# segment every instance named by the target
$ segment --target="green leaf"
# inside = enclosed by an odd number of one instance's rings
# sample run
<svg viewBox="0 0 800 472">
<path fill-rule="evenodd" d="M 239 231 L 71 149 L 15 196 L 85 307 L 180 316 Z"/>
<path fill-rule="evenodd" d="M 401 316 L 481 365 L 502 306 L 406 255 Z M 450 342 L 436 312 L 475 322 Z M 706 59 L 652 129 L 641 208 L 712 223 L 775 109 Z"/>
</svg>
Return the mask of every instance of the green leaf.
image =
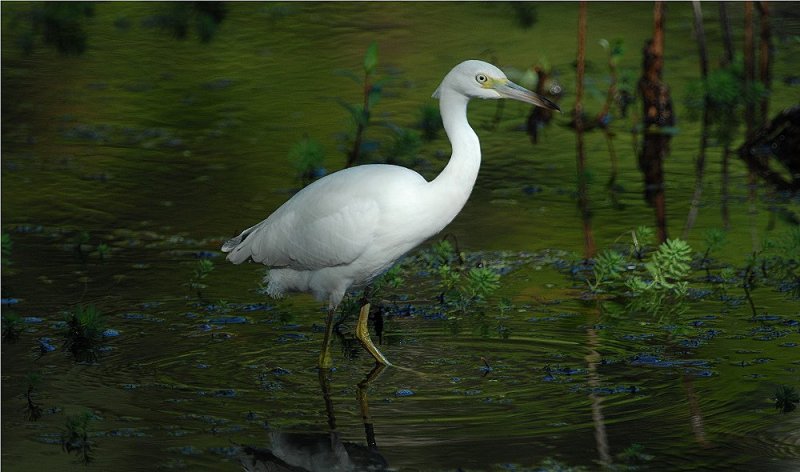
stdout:
<svg viewBox="0 0 800 472">
<path fill-rule="evenodd" d="M 610 250 L 605 250 L 596 258 L 593 270 L 594 280 L 594 284 L 589 283 L 592 290 L 597 290 L 600 286 L 619 279 L 621 275 L 626 269 L 626 261 L 623 255 L 616 251 Z"/>
<path fill-rule="evenodd" d="M 490 269 L 481 267 L 483 268 L 474 268 L 469 271 L 467 275 L 466 290 L 470 298 L 477 298 L 484 299 L 499 288 L 499 275 L 494 272 Z"/>
<path fill-rule="evenodd" d="M 367 75 L 373 74 L 378 62 L 378 54 L 377 43 L 373 42 L 367 49 L 364 59 L 364 70 Z"/>
</svg>

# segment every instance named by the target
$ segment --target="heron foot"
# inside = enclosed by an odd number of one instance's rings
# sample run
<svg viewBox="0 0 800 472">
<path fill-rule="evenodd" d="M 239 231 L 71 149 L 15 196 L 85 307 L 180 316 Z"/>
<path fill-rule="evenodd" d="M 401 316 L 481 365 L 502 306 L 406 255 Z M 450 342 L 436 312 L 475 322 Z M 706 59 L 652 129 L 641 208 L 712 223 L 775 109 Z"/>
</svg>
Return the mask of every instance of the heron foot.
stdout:
<svg viewBox="0 0 800 472">
<path fill-rule="evenodd" d="M 368 303 L 363 305 L 359 314 L 359 319 L 356 328 L 356 337 L 364 348 L 373 356 L 377 363 L 388 366 L 392 365 L 373 343 L 370 337 L 368 327 L 368 319 L 370 308 L 370 304 Z"/>
</svg>

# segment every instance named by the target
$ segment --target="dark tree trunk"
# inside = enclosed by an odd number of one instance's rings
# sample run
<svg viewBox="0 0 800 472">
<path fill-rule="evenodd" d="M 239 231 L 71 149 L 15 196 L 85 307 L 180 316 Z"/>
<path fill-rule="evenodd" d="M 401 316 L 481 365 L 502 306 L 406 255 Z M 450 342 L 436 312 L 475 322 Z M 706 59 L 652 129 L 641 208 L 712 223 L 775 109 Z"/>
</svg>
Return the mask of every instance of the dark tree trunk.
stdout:
<svg viewBox="0 0 800 472">
<path fill-rule="evenodd" d="M 723 68 L 729 65 L 733 62 L 734 52 L 732 38 L 731 27 L 727 12 L 727 2 L 721 1 L 719 4 L 719 13 L 722 32 L 723 42 L 725 53 L 721 65 Z"/>
<path fill-rule="evenodd" d="M 761 97 L 759 123 L 762 125 L 766 125 L 768 121 L 768 106 L 769 92 L 771 88 L 771 76 L 770 72 L 772 44 L 771 43 L 771 32 L 769 18 L 769 2 L 762 1 L 757 4 L 760 14 L 760 46 L 759 69 L 759 77 L 766 93 Z"/>
<path fill-rule="evenodd" d="M 745 93 L 745 120 L 747 141 L 752 139 L 755 128 L 755 102 L 753 94 L 755 81 L 755 50 L 753 24 L 753 2 L 749 0 L 744 2 L 744 71 Z M 757 237 L 754 224 L 757 212 L 756 204 L 757 194 L 757 176 L 753 169 L 749 167 L 748 178 L 748 213 L 750 218 L 752 243 L 754 248 L 758 246 Z"/>
<path fill-rule="evenodd" d="M 666 218 L 666 204 L 664 190 L 663 162 L 669 153 L 671 130 L 666 129 L 674 126 L 674 117 L 669 88 L 661 79 L 663 66 L 665 2 L 657 1 L 654 8 L 654 30 L 653 39 L 648 40 L 643 51 L 643 73 L 638 84 L 638 90 L 643 102 L 643 111 L 644 139 L 639 155 L 639 168 L 644 173 L 645 187 L 644 197 L 647 203 L 654 207 L 658 239 L 662 242 L 668 238 Z"/>
<path fill-rule="evenodd" d="M 617 92 L 618 74 L 613 52 L 609 45 L 608 56 L 608 61 L 610 80 L 605 102 L 601 110 L 595 119 L 595 121 L 604 134 L 609 152 L 611 171 L 607 185 L 607 189 L 609 193 L 613 206 L 618 209 L 622 207 L 618 199 L 618 190 L 616 182 L 618 175 L 618 161 L 613 142 L 613 133 L 609 127 L 610 121 L 610 109 L 617 96 Z"/>
<path fill-rule="evenodd" d="M 705 155 L 708 137 L 709 111 L 709 103 L 708 94 L 704 93 L 704 99 L 700 145 L 695 164 L 695 187 L 689 212 L 682 236 L 685 240 L 689 232 L 694 226 L 698 213 L 703 187 L 705 160 Z M 694 24 L 696 37 L 698 44 L 701 76 L 704 82 L 707 80 L 708 72 L 708 61 L 705 35 L 700 0 L 695 0 L 692 2 L 694 14 Z"/>
<path fill-rule="evenodd" d="M 721 189 L 721 215 L 724 229 L 728 230 L 730 222 L 728 206 L 729 168 L 730 147 L 726 141 L 723 149 L 722 158 Z M 724 54 L 721 63 L 723 68 L 732 64 L 734 56 L 731 27 L 727 12 L 727 2 L 723 1 L 719 3 L 719 14 L 723 40 Z"/>
<path fill-rule="evenodd" d="M 585 166 L 585 154 L 583 136 L 585 127 L 582 101 L 584 92 L 585 52 L 586 27 L 587 19 L 587 5 L 585 0 L 580 2 L 579 11 L 577 69 L 577 84 L 575 110 L 575 124 L 577 141 L 576 146 L 576 154 L 578 194 L 578 202 L 583 224 L 584 242 L 584 255 L 587 259 L 595 256 L 595 246 L 591 223 L 591 212 L 589 207 L 587 178 Z"/>
<path fill-rule="evenodd" d="M 768 121 L 768 115 L 769 93 L 771 85 L 770 67 L 771 59 L 771 36 L 769 18 L 769 6 L 767 1 L 760 1 L 757 5 L 760 15 L 760 33 L 759 56 L 759 78 L 764 90 L 764 94 L 760 97 L 760 101 L 756 120 L 759 126 L 766 126 Z M 769 213 L 768 230 L 772 230 L 776 223 L 776 213 L 773 211 Z"/>
<path fill-rule="evenodd" d="M 756 125 L 755 116 L 755 103 L 753 95 L 755 80 L 755 47 L 754 36 L 753 13 L 753 2 L 749 0 L 744 3 L 744 19 L 745 23 L 744 34 L 744 69 L 746 97 L 745 112 L 746 131 L 748 138 L 751 137 Z"/>
</svg>

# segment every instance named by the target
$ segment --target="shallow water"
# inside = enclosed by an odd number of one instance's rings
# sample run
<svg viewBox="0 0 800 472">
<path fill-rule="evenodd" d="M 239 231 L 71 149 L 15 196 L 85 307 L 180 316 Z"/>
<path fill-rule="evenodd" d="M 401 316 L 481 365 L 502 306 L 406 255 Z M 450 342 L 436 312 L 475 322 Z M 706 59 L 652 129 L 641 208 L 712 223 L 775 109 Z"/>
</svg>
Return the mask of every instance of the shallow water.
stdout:
<svg viewBox="0 0 800 472">
<path fill-rule="evenodd" d="M 800 465 L 800 421 L 797 413 L 779 414 L 772 405 L 777 385 L 798 386 L 799 301 L 768 286 L 753 291 L 761 318 L 753 320 L 739 286 L 701 296 L 681 318 L 663 323 L 643 313 L 612 317 L 608 305 L 583 298 L 584 286 L 566 273 L 582 249 L 581 223 L 574 196 L 574 140 L 566 114 L 545 129 L 537 147 L 519 129 L 529 110 L 509 102 L 497 130 L 485 126 L 495 114 L 495 103 L 471 104 L 470 118 L 482 140 L 484 161 L 471 202 L 446 230 L 467 253 L 506 265 L 500 291 L 485 305 L 465 314 L 443 313 L 432 297 L 431 279 L 413 273 L 388 305 L 382 351 L 397 365 L 370 376 L 373 364 L 353 346 L 350 322 L 335 343 L 335 370 L 321 379 L 315 367 L 324 317 L 321 305 L 303 294 L 275 302 L 257 291 L 263 268 L 225 264 L 218 249 L 222 240 L 269 214 L 299 187 L 286 153 L 304 134 L 318 139 L 326 149 L 325 166 L 332 171 L 344 165 L 336 134 L 347 130 L 347 115 L 336 99 L 357 103 L 359 88 L 337 71 L 359 69 L 367 44 L 378 41 L 380 73 L 389 78 L 374 119 L 410 128 L 443 74 L 463 58 L 497 56 L 500 65 L 521 68 L 544 59 L 554 66 L 564 90 L 574 90 L 576 4 L 540 4 L 534 28 L 519 28 L 508 6 L 491 4 L 232 4 L 213 41 L 177 40 L 146 25 L 161 6 L 147 3 L 96 4 L 86 27 L 90 45 L 83 56 L 63 57 L 41 43 L 26 57 L 16 46 L 31 4 L 3 4 L 2 227 L 12 237 L 11 266 L 3 266 L 3 312 L 25 317 L 19 341 L 3 343 L 2 465 L 10 470 L 85 470 L 59 443 L 66 417 L 87 410 L 95 414 L 90 426 L 95 470 L 238 470 L 279 450 L 309 457 L 307 447 L 347 449 L 357 470 L 358 458 L 402 470 L 526 470 L 551 459 L 592 470 L 625 463 L 620 453 L 638 443 L 649 457 L 643 470 L 796 470 Z M 621 209 L 614 206 L 603 188 L 609 169 L 605 140 L 598 134 L 587 134 L 594 230 L 600 247 L 628 243 L 630 230 L 654 220 L 641 198 L 642 183 L 630 145 L 629 123 L 616 123 Z M 638 74 L 640 46 L 650 32 L 650 4 L 593 4 L 589 5 L 589 109 L 600 107 L 607 78 L 599 38 L 623 37 L 627 51 L 620 66 Z M 745 168 L 732 160 L 731 232 L 718 260 L 741 268 L 754 243 L 790 228 L 779 218 L 769 232 L 771 200 L 763 196 L 755 216 L 748 214 Z M 669 224 L 674 236 L 681 232 L 693 186 L 693 162 L 699 137 L 698 124 L 682 118 L 666 165 Z M 669 5 L 665 78 L 671 85 L 680 118 L 687 82 L 697 76 L 689 4 Z M 62 347 L 63 311 L 91 303 L 105 313 L 105 327 L 115 329 L 96 364 L 75 363 Z M 798 89 L 783 80 L 796 72 L 798 23 L 791 6 L 776 6 L 776 51 L 771 109 L 798 102 Z M 705 229 L 719 228 L 719 148 L 711 147 L 703 208 L 689 241 L 700 251 Z M 418 171 L 431 178 L 443 165 L 450 147 L 442 137 L 423 146 Z M 201 300 L 186 286 L 200 257 L 215 261 Z M 45 412 L 35 423 L 24 416 L 27 373 L 42 375 L 34 397 Z M 715 4 L 704 4 L 711 54 L 720 53 Z M 366 136 L 380 143 L 389 139 L 387 128 L 376 123 Z M 330 454 L 316 453 L 322 470 L 332 470 Z M 741 3 L 730 6 L 733 20 L 741 25 Z M 513 303 L 506 313 L 496 307 L 502 297 Z M 95 251 L 100 242 L 111 248 L 104 259 Z M 57 350 L 41 354 L 42 337 Z M 76 252 L 82 231 L 89 237 Z M 783 204 L 796 212 L 797 201 Z"/>
</svg>

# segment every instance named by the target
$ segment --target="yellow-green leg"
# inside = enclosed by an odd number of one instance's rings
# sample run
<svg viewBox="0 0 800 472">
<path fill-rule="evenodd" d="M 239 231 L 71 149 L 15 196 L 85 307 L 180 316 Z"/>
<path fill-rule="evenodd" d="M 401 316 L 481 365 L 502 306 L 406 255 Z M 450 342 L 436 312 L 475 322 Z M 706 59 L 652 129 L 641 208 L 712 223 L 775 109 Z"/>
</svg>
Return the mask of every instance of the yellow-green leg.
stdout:
<svg viewBox="0 0 800 472">
<path fill-rule="evenodd" d="M 377 449 L 374 430 L 374 426 L 369 411 L 369 407 L 367 393 L 368 388 L 371 382 L 378 378 L 386 366 L 377 362 L 371 372 L 357 386 L 357 391 L 356 395 L 358 400 L 366 435 L 367 443 L 370 448 Z"/>
<path fill-rule="evenodd" d="M 368 329 L 368 317 L 370 309 L 370 304 L 368 303 L 363 305 L 359 314 L 359 319 L 356 328 L 356 336 L 361 344 L 375 359 L 378 364 L 390 366 L 392 365 L 378 349 L 371 340 Z"/>
<path fill-rule="evenodd" d="M 332 358 L 330 350 L 332 340 L 333 326 L 333 322 L 335 310 L 333 309 L 329 309 L 327 314 L 326 323 L 326 328 L 319 360 L 319 369 L 330 369 L 332 366 Z"/>
</svg>

